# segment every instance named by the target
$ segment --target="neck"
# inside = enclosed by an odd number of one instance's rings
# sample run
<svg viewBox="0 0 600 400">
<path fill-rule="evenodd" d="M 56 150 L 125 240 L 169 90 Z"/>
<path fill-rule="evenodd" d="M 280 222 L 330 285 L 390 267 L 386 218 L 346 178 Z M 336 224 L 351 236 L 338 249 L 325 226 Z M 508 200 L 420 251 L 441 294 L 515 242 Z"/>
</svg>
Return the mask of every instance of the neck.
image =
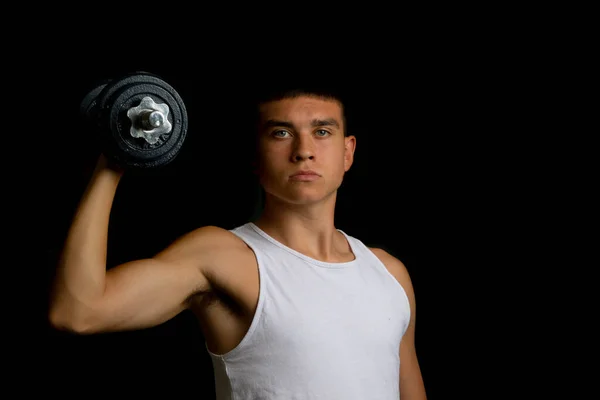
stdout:
<svg viewBox="0 0 600 400">
<path fill-rule="evenodd" d="M 336 191 L 321 201 L 311 204 L 290 204 L 266 193 L 265 206 L 261 216 L 254 222 L 259 228 L 279 242 L 310 257 L 327 262 L 334 262 L 343 256 L 347 250 L 347 244 L 344 237 L 340 242 L 340 234 L 336 229 L 334 223 L 334 215 L 336 196 Z"/>
</svg>

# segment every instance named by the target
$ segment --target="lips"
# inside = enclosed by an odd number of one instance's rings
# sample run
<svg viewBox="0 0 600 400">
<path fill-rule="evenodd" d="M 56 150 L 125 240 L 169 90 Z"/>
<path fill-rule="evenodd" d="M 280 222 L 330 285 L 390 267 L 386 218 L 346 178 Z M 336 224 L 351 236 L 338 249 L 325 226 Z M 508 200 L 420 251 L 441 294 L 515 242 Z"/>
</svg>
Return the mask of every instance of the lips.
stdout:
<svg viewBox="0 0 600 400">
<path fill-rule="evenodd" d="M 306 176 L 319 176 L 319 174 L 314 171 L 310 170 L 303 170 L 297 172 L 290 176 L 293 176 L 291 177 Z"/>
<path fill-rule="evenodd" d="M 300 182 L 311 182 L 316 180 L 319 179 L 320 175 L 314 171 L 310 170 L 303 170 L 297 172 L 290 176 L 290 180 Z"/>
</svg>

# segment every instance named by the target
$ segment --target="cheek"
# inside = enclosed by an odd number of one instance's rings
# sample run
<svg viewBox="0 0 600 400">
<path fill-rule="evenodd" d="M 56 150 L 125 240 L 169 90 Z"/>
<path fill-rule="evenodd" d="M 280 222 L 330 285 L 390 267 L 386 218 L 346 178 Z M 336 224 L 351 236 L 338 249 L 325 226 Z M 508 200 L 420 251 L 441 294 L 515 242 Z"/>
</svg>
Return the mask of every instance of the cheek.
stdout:
<svg viewBox="0 0 600 400">
<path fill-rule="evenodd" d="M 280 170 L 284 167 L 284 161 L 282 161 L 282 154 L 271 149 L 267 151 L 262 151 L 259 158 L 259 171 L 261 175 L 268 177 L 276 176 Z"/>
</svg>

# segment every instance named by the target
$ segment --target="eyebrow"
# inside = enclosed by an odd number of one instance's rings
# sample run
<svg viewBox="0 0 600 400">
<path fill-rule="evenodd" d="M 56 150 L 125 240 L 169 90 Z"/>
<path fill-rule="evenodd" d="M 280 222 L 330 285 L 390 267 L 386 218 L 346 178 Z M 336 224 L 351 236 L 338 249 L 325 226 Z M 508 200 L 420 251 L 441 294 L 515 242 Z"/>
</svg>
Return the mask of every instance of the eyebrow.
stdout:
<svg viewBox="0 0 600 400">
<path fill-rule="evenodd" d="M 337 120 L 333 118 L 328 118 L 326 119 L 313 119 L 311 122 L 311 126 L 314 127 L 333 126 L 337 128 L 341 128 Z M 265 121 L 263 125 L 264 128 L 273 127 L 284 127 L 292 129 L 294 127 L 293 123 L 287 121 L 270 119 Z"/>
</svg>

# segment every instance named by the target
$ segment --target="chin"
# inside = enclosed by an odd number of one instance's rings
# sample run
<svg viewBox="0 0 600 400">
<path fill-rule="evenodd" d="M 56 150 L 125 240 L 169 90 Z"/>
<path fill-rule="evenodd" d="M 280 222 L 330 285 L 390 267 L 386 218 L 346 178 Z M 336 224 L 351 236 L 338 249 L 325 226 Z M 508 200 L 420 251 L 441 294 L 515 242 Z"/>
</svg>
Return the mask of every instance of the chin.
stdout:
<svg viewBox="0 0 600 400">
<path fill-rule="evenodd" d="M 305 188 L 303 189 L 297 190 L 275 191 L 269 192 L 270 195 L 286 203 L 298 205 L 307 205 L 314 204 L 326 201 L 330 198 L 333 193 L 329 191 L 325 192 L 322 190 L 318 190 Z"/>
</svg>

